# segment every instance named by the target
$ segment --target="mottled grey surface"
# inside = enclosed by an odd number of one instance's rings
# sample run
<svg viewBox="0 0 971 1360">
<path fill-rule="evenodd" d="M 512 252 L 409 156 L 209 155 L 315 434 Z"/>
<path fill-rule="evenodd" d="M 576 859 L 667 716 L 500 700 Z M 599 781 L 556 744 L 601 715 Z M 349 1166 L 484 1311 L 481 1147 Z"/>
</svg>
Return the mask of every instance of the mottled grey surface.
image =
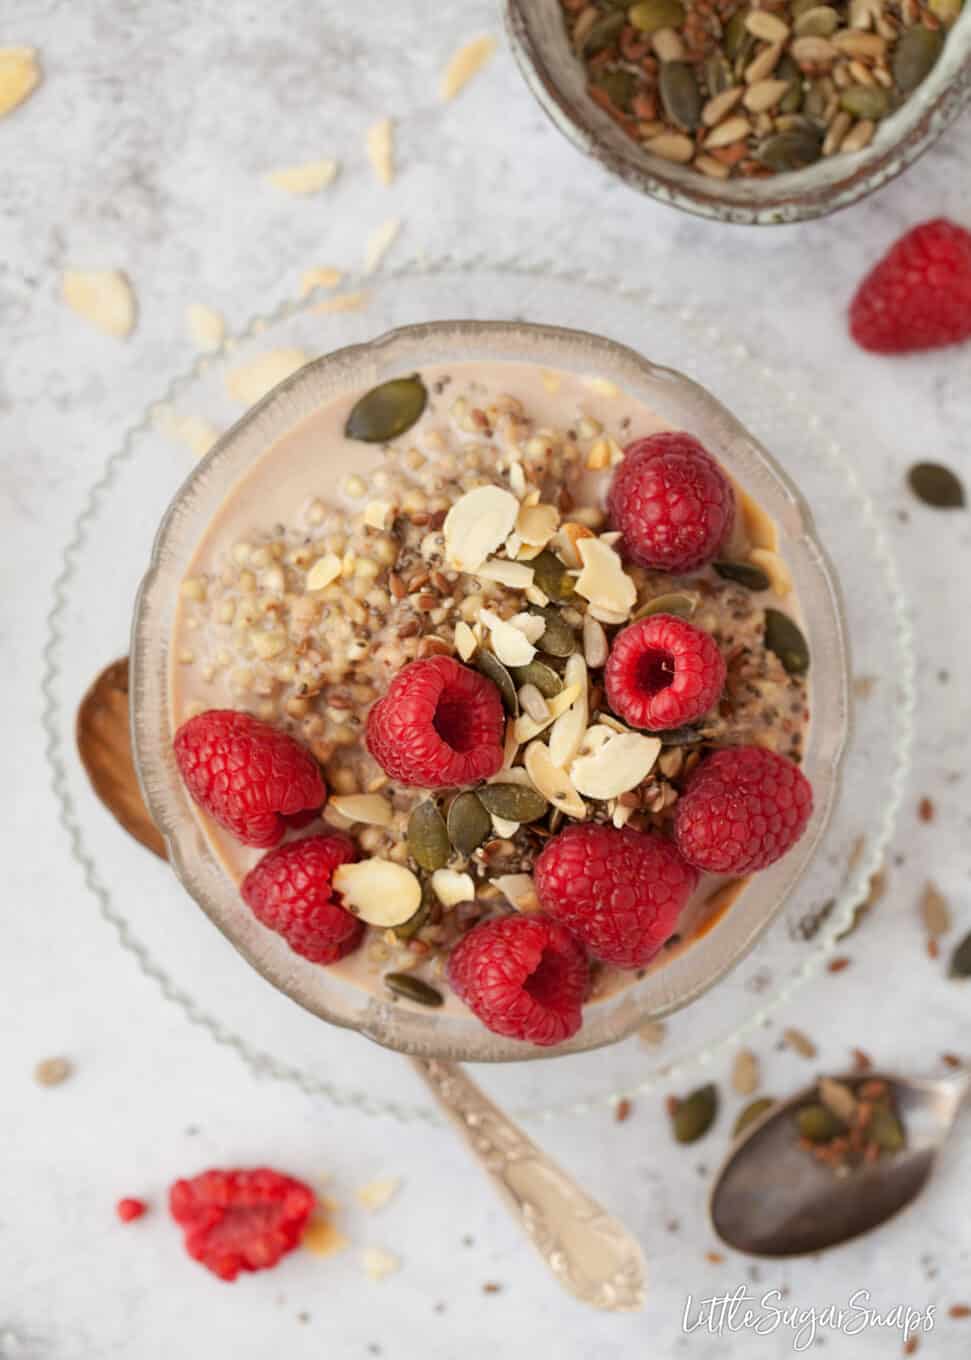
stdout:
<svg viewBox="0 0 971 1360">
<path fill-rule="evenodd" d="M 852 968 L 809 984 L 785 1017 L 815 1035 L 824 1064 L 841 1065 L 851 1044 L 917 1069 L 967 1045 L 967 999 L 924 954 L 915 901 L 930 874 L 950 896 L 960 928 L 971 928 L 967 849 L 968 515 L 932 513 L 909 499 L 901 477 L 909 461 L 931 457 L 968 469 L 969 350 L 892 363 L 861 356 L 844 337 L 843 308 L 867 261 L 909 224 L 938 212 L 968 220 L 971 167 L 967 120 L 887 191 L 833 220 L 780 231 L 718 228 L 641 200 L 580 158 L 551 129 L 524 89 L 505 49 L 453 106 L 438 104 L 437 75 L 460 40 L 501 27 L 494 4 L 243 2 L 8 0 L 0 6 L 0 42 L 37 45 L 47 77 L 39 93 L 0 126 L 0 439 L 2 476 L 6 982 L 1 993 L 4 1191 L 0 1220 L 0 1356 L 50 1360 L 267 1355 L 271 1345 L 301 1356 L 479 1356 L 547 1350 L 563 1356 L 786 1356 L 792 1335 L 682 1336 L 683 1300 L 747 1282 L 753 1291 L 784 1285 L 795 1308 L 844 1304 L 853 1289 L 871 1288 L 875 1308 L 946 1306 L 969 1296 L 968 1152 L 953 1146 L 923 1207 L 871 1242 L 790 1266 L 705 1261 L 704 1176 L 724 1148 L 725 1128 L 693 1152 L 670 1147 L 660 1096 L 644 1099 L 623 1127 L 600 1115 L 542 1131 L 548 1145 L 641 1235 L 652 1269 L 649 1309 L 640 1318 L 596 1318 L 559 1296 L 446 1132 L 406 1129 L 320 1106 L 291 1090 L 255 1082 L 233 1056 L 209 1044 L 137 974 L 95 915 L 56 825 L 38 731 L 42 626 L 62 545 L 85 490 L 126 427 L 193 353 L 182 322 L 185 302 L 202 300 L 225 312 L 231 327 L 293 293 L 306 267 L 360 262 L 366 233 L 394 213 L 406 223 L 394 257 L 485 249 L 497 256 L 544 254 L 702 298 L 775 361 L 808 371 L 827 412 L 835 413 L 894 535 L 918 625 L 920 708 L 916 766 L 897 838 L 889 894 L 866 929 L 848 944 Z M 380 1172 L 403 1175 L 405 1190 L 379 1218 L 349 1208 L 344 1223 L 356 1246 L 383 1244 L 402 1255 L 402 1273 L 376 1286 L 365 1279 L 354 1251 L 327 1263 L 306 1255 L 228 1290 L 183 1258 L 162 1208 L 167 1180 L 205 1165 L 267 1161 L 310 1175 L 330 1171 L 338 1199 Z M 139 328 L 125 344 L 95 333 L 58 301 L 62 268 L 123 267 L 138 289 Z M 339 183 L 318 197 L 296 200 L 263 184 L 265 171 L 333 154 L 343 161 Z M 362 150 L 365 129 L 386 112 L 397 117 L 400 175 L 390 190 L 376 186 Z M 813 1068 L 776 1048 L 778 1025 L 759 1040 L 770 1090 L 785 1091 Z M 877 1327 L 852 1340 L 823 1328 L 829 1355 L 897 1355 L 900 1335 Z M 57 1091 L 34 1087 L 29 1072 L 36 1058 L 65 1050 L 77 1061 L 77 1077 Z M 920 1353 L 957 1358 L 971 1350 L 971 1323 L 941 1320 Z M 154 1215 L 125 1230 L 112 1220 L 114 1198 L 146 1192 Z M 934 798 L 934 822 L 917 821 L 917 799 Z M 887 947 L 879 913 L 894 913 L 893 950 Z"/>
</svg>

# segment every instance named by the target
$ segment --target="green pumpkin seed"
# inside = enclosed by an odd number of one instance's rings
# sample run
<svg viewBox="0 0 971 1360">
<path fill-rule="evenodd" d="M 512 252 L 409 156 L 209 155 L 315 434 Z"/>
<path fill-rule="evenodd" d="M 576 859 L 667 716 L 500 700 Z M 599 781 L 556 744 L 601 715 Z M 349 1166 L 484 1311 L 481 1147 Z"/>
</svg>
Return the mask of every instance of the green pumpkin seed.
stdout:
<svg viewBox="0 0 971 1360">
<path fill-rule="evenodd" d="M 447 829 L 449 840 L 456 851 L 465 856 L 471 855 L 492 833 L 492 824 L 490 816 L 476 794 L 470 791 L 459 793 L 452 802 L 448 812 Z"/>
<path fill-rule="evenodd" d="M 824 119 L 828 101 L 828 94 L 820 81 L 811 85 L 804 99 L 804 111 L 807 116 L 820 122 Z"/>
<path fill-rule="evenodd" d="M 684 62 L 667 62 L 662 65 L 660 79 L 660 90 L 663 106 L 670 119 L 685 131 L 693 131 L 699 126 L 703 99 L 692 68 Z"/>
<path fill-rule="evenodd" d="M 849 87 L 841 93 L 840 102 L 842 108 L 856 117 L 876 121 L 884 117 L 890 110 L 890 95 L 886 90 L 879 86 L 870 87 L 859 85 Z"/>
<path fill-rule="evenodd" d="M 625 23 L 625 14 L 621 11 L 606 14 L 592 25 L 581 45 L 581 55 L 586 56 L 593 56 L 609 47 L 619 35 Z"/>
<path fill-rule="evenodd" d="M 732 72 L 724 57 L 719 51 L 713 51 L 706 59 L 703 67 L 705 83 L 709 98 L 722 93 L 732 85 Z"/>
<path fill-rule="evenodd" d="M 411 918 L 393 928 L 396 938 L 400 940 L 408 940 L 414 937 L 427 921 L 430 915 L 431 906 L 426 894 L 416 911 Z"/>
<path fill-rule="evenodd" d="M 697 607 L 699 597 L 683 592 L 670 592 L 656 597 L 639 607 L 632 616 L 632 622 L 660 613 L 672 614 L 683 619 L 691 619 Z"/>
<path fill-rule="evenodd" d="M 768 1097 L 762 1097 L 754 1100 L 744 1107 L 736 1119 L 732 1132 L 732 1137 L 736 1138 L 747 1128 L 764 1114 L 768 1110 L 775 1105 L 776 1101 Z"/>
<path fill-rule="evenodd" d="M 645 735 L 656 737 L 661 741 L 662 746 L 671 746 L 692 745 L 700 743 L 705 739 L 702 733 L 698 728 L 691 726 L 682 726 L 655 732 L 645 732 Z"/>
<path fill-rule="evenodd" d="M 528 684 L 533 684 L 546 699 L 552 698 L 561 692 L 563 685 L 562 677 L 550 666 L 544 662 L 534 659 L 529 665 L 512 668 L 511 673 L 518 687 Z"/>
<path fill-rule="evenodd" d="M 551 550 L 545 549 L 527 564 L 534 570 L 534 584 L 551 600 L 558 603 L 565 602 L 575 594 L 575 578 L 570 575 L 564 563 Z"/>
<path fill-rule="evenodd" d="M 790 115 L 799 111 L 803 103 L 803 92 L 802 75 L 795 63 L 787 54 L 778 63 L 774 74 L 776 79 L 783 79 L 790 82 L 789 89 L 778 104 L 778 111 L 780 115 Z"/>
<path fill-rule="evenodd" d="M 436 1008 L 444 1005 L 444 998 L 441 992 L 422 980 L 407 973 L 389 973 L 384 976 L 384 981 L 390 991 L 423 1006 Z"/>
<path fill-rule="evenodd" d="M 725 561 L 717 561 L 712 564 L 715 572 L 724 579 L 729 580 L 741 585 L 747 589 L 756 592 L 768 590 L 771 583 L 766 573 L 753 564 L 748 563 Z"/>
<path fill-rule="evenodd" d="M 410 855 L 422 869 L 432 872 L 444 866 L 450 855 L 450 845 L 445 823 L 435 802 L 429 799 L 417 805 L 410 815 L 407 831 L 407 844 Z"/>
<path fill-rule="evenodd" d="M 519 713 L 517 688 L 507 668 L 494 654 L 480 647 L 473 656 L 472 665 L 494 683 L 500 692 L 504 705 L 511 716 L 515 718 Z"/>
<path fill-rule="evenodd" d="M 572 654 L 576 647 L 576 637 L 573 630 L 556 608 L 549 607 L 531 611 L 542 616 L 546 622 L 546 628 L 537 643 L 539 649 L 555 657 L 566 657 Z"/>
<path fill-rule="evenodd" d="M 737 82 L 742 82 L 746 69 L 754 57 L 757 41 L 754 35 L 746 31 L 742 42 L 734 60 L 734 71 Z"/>
<path fill-rule="evenodd" d="M 778 657 L 786 671 L 791 675 L 803 675 L 808 671 L 810 664 L 810 656 L 807 642 L 802 632 L 790 617 L 780 611 L 771 608 L 765 610 L 765 646 Z"/>
<path fill-rule="evenodd" d="M 805 9 L 796 18 L 794 24 L 794 32 L 797 37 L 806 36 L 816 36 L 829 37 L 834 33 L 839 25 L 839 16 L 836 10 L 826 5 L 816 5 Z"/>
<path fill-rule="evenodd" d="M 797 1126 L 801 1135 L 813 1142 L 824 1143 L 844 1132 L 845 1126 L 830 1109 L 821 1104 L 813 1104 L 804 1107 L 797 1112 L 796 1117 Z"/>
<path fill-rule="evenodd" d="M 971 934 L 968 934 L 957 946 L 952 955 L 949 970 L 949 977 L 957 979 L 965 979 L 971 976 Z"/>
<path fill-rule="evenodd" d="M 621 111 L 628 111 L 635 91 L 637 82 L 630 72 L 623 70 L 605 71 L 598 76 L 593 83 L 598 88 L 607 96 L 612 106 Z"/>
<path fill-rule="evenodd" d="M 370 390 L 353 406 L 345 426 L 345 434 L 348 438 L 369 443 L 382 443 L 390 441 L 408 430 L 418 421 L 426 406 L 428 393 L 420 377 L 416 374 L 409 377 L 390 380 Z"/>
<path fill-rule="evenodd" d="M 738 10 L 729 20 L 724 29 L 722 44 L 722 50 L 730 60 L 734 60 L 739 54 L 747 39 L 751 36 L 748 32 L 746 24 L 747 16 L 747 11 Z"/>
<path fill-rule="evenodd" d="M 775 133 L 764 140 L 757 149 L 756 158 L 776 172 L 783 172 L 804 168 L 820 158 L 822 147 L 822 141 L 818 134 L 807 129 L 795 129 L 788 131 Z"/>
<path fill-rule="evenodd" d="M 716 1117 L 718 1105 L 718 1095 L 716 1087 L 711 1083 L 697 1089 L 678 1104 L 672 1120 L 674 1135 L 677 1141 L 684 1144 L 695 1142 L 707 1133 Z"/>
<path fill-rule="evenodd" d="M 895 48 L 892 61 L 892 72 L 896 86 L 901 92 L 908 94 L 917 88 L 930 72 L 938 60 L 945 41 L 945 33 L 941 30 L 933 31 L 918 24 L 904 31 Z"/>
<path fill-rule="evenodd" d="M 890 1109 L 878 1105 L 874 1110 L 868 1128 L 869 1135 L 883 1151 L 896 1152 L 905 1146 L 905 1136 L 900 1122 Z"/>
<path fill-rule="evenodd" d="M 952 470 L 940 464 L 925 462 L 917 464 L 910 468 L 907 480 L 912 491 L 922 502 L 935 508 L 963 508 L 966 502 L 963 484 Z"/>
<path fill-rule="evenodd" d="M 627 17 L 632 26 L 646 35 L 651 35 L 663 28 L 680 28 L 685 19 L 685 10 L 681 0 L 641 0 L 630 7 Z"/>
<path fill-rule="evenodd" d="M 489 814 L 514 822 L 523 823 L 533 822 L 546 814 L 548 802 L 535 790 L 524 785 L 511 783 L 494 783 L 485 785 L 477 790 L 476 795 Z"/>
<path fill-rule="evenodd" d="M 963 0 L 929 0 L 928 5 L 930 12 L 947 25 L 953 24 L 962 12 Z"/>
</svg>

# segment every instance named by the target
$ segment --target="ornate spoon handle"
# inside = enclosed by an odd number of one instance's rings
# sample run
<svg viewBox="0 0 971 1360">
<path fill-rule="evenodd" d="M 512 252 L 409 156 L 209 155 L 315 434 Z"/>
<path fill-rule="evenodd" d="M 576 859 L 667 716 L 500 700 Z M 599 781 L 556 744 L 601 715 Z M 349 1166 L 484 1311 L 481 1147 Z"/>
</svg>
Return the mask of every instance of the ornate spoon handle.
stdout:
<svg viewBox="0 0 971 1360">
<path fill-rule="evenodd" d="M 455 1124 L 560 1284 L 582 1302 L 607 1310 L 632 1311 L 643 1307 L 645 1263 L 639 1243 L 493 1104 L 459 1066 L 443 1061 L 413 1058 L 414 1065 L 451 1121 Z"/>
</svg>

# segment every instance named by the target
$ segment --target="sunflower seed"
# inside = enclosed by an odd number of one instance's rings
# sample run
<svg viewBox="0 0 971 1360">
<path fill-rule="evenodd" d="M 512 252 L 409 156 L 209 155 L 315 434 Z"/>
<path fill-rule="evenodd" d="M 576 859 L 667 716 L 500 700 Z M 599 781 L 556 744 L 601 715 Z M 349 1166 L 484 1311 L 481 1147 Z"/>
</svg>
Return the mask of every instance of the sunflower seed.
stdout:
<svg viewBox="0 0 971 1360">
<path fill-rule="evenodd" d="M 733 1089 L 740 1095 L 750 1095 L 756 1090 L 759 1084 L 760 1069 L 758 1057 L 750 1050 L 742 1048 L 737 1055 L 732 1067 L 731 1080 Z"/>
<path fill-rule="evenodd" d="M 525 666 L 511 668 L 511 674 L 519 687 L 531 685 L 537 689 L 544 699 L 551 699 L 561 692 L 563 685 L 560 675 L 546 663 L 538 660 L 534 660 Z"/>
<path fill-rule="evenodd" d="M 952 928 L 952 917 L 948 901 L 932 882 L 928 882 L 925 886 L 920 899 L 920 909 L 923 922 L 928 935 L 934 938 L 944 935 Z"/>
<path fill-rule="evenodd" d="M 811 1039 L 800 1030 L 790 1027 L 783 1031 L 783 1040 L 786 1046 L 797 1052 L 801 1056 L 808 1059 L 814 1058 L 817 1054 L 817 1048 Z"/>
</svg>

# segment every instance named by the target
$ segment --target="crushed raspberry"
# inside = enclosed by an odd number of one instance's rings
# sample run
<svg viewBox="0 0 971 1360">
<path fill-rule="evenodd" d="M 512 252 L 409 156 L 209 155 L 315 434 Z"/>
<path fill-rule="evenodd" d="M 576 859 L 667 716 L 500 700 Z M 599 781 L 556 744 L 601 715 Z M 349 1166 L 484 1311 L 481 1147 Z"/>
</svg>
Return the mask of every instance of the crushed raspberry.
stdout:
<svg viewBox="0 0 971 1360">
<path fill-rule="evenodd" d="M 613 527 L 622 533 L 622 550 L 628 559 L 644 567 L 673 572 L 692 570 L 705 564 L 715 556 L 731 530 L 735 506 L 734 490 L 719 466 L 694 437 L 684 432 L 663 432 L 632 442 L 614 475 L 608 497 L 608 507 Z"/>
<path fill-rule="evenodd" d="M 588 968 L 584 948 L 563 926 L 540 915 L 522 916 L 500 917 L 476 926 L 461 939 L 449 957 L 448 974 L 452 989 L 492 1032 L 547 1047 L 566 1041 L 578 1031 L 582 1022 L 582 1002 L 588 986 Z"/>
<path fill-rule="evenodd" d="M 179 769 L 192 798 L 216 821 L 245 844 L 266 849 L 278 843 L 294 819 L 305 822 L 307 813 L 316 813 L 326 801 L 327 791 L 319 769 L 311 754 L 291 736 L 245 713 L 231 710 L 210 710 L 184 722 L 175 734 L 174 749 Z"/>
<path fill-rule="evenodd" d="M 781 755 L 756 746 L 724 748 L 708 756 L 690 777 L 675 810 L 674 831 L 676 843 L 686 859 L 702 870 L 740 876 L 765 868 L 783 856 L 803 834 L 812 810 L 812 787 L 797 765 Z"/>
<path fill-rule="evenodd" d="M 317 964 L 331 964 L 358 947 L 364 933 L 364 923 L 342 907 L 332 888 L 332 876 L 338 866 L 356 860 L 356 850 L 352 841 L 342 834 L 315 835 L 290 842 L 271 851 L 246 875 L 241 887 L 242 897 L 261 923 L 283 936 L 293 951 Z"/>
<path fill-rule="evenodd" d="M 646 964 L 676 930 L 678 917 L 697 883 L 697 871 L 686 863 L 672 843 L 658 835 L 600 825 L 571 825 L 549 841 L 534 866 L 535 889 L 542 907 L 571 930 L 595 957 L 622 968 L 639 968 Z"/>
<path fill-rule="evenodd" d="M 851 304 L 849 316 L 852 337 L 863 349 L 883 354 L 898 354 L 956 344 L 971 338 L 971 232 L 945 219 L 934 219 L 912 229 L 901 238 L 863 280 Z"/>
<path fill-rule="evenodd" d="M 315 1201 L 313 1191 L 302 1182 L 265 1167 L 251 1170 L 210 1170 L 188 1180 L 178 1179 L 170 1188 L 170 1214 L 183 1229 L 187 1253 L 223 1280 L 234 1281 L 239 1273 L 271 1268 L 298 1245 Z"/>
<path fill-rule="evenodd" d="M 129 1223 L 143 1216 L 147 1211 L 147 1205 L 142 1199 L 131 1197 L 126 1197 L 119 1200 L 116 1205 L 116 1215 L 122 1223 Z"/>
<path fill-rule="evenodd" d="M 678 727 L 695 721 L 712 708 L 720 697 L 725 683 L 726 667 L 717 645 L 709 634 L 670 614 L 656 614 L 627 627 L 615 637 L 605 669 L 604 680 L 608 701 L 614 712 L 632 726 L 655 731 Z"/>
<path fill-rule="evenodd" d="M 450 657 L 438 656 L 410 663 L 393 680 L 385 696 L 372 707 L 367 718 L 366 743 L 371 754 L 387 775 L 403 784 L 425 788 L 457 787 L 482 781 L 498 771 L 502 765 L 505 722 L 501 698 L 494 683 Z"/>
</svg>

